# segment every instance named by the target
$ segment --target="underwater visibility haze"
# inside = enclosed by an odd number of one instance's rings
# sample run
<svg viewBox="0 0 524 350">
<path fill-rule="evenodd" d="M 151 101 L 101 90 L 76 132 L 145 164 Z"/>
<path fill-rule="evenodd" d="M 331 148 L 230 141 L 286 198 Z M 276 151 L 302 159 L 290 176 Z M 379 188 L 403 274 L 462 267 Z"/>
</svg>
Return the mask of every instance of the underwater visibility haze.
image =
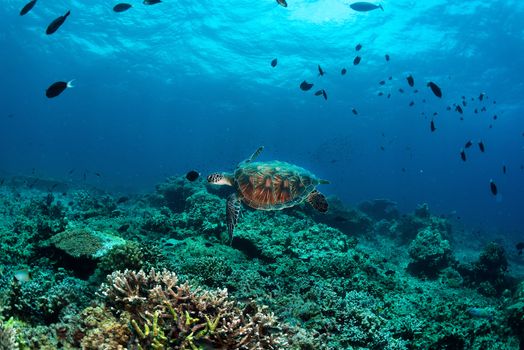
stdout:
<svg viewBox="0 0 524 350">
<path fill-rule="evenodd" d="M 524 349 L 524 220 L 523 216 L 524 180 L 524 2 L 516 1 L 387 0 L 367 3 L 342 0 L 186 1 L 155 1 L 3 0 L 0 9 L 0 74 L 0 212 L 1 222 L 0 348 L 243 349 Z M 274 203 L 278 185 L 278 196 L 294 205 Z M 268 191 L 248 187 L 259 181 Z M 262 145 L 263 151 L 248 159 Z"/>
</svg>

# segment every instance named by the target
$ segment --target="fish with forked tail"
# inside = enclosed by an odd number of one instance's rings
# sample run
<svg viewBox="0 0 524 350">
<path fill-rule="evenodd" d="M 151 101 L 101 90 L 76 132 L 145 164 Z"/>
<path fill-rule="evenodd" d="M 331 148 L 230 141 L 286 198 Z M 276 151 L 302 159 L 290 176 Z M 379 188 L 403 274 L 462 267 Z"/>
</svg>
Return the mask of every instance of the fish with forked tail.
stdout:
<svg viewBox="0 0 524 350">
<path fill-rule="evenodd" d="M 381 4 L 377 5 L 367 2 L 356 2 L 351 4 L 350 3 L 350 8 L 356 11 L 361 12 L 366 12 L 378 9 L 380 9 L 384 12 L 384 9 Z"/>
</svg>

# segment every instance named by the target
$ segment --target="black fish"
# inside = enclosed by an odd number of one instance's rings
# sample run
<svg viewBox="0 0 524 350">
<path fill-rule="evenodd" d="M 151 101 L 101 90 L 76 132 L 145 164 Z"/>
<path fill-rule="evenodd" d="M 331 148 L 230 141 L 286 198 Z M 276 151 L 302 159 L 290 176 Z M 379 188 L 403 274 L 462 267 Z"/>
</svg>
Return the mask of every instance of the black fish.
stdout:
<svg viewBox="0 0 524 350">
<path fill-rule="evenodd" d="M 482 101 L 484 99 L 485 93 L 480 93 L 479 98 L 478 96 L 479 101 Z"/>
<path fill-rule="evenodd" d="M 378 96 L 382 96 L 385 94 L 383 92 L 379 92 L 378 95 Z"/>
<path fill-rule="evenodd" d="M 486 110 L 486 107 L 482 107 L 481 110 L 483 112 L 487 111 Z"/>
<path fill-rule="evenodd" d="M 516 249 L 521 251 L 524 250 L 524 242 L 518 242 L 516 245 Z M 522 254 L 522 253 L 523 252 L 519 253 Z"/>
<path fill-rule="evenodd" d="M 278 62 L 277 59 L 278 58 L 274 58 L 271 62 L 271 65 L 272 67 L 276 67 Z"/>
<path fill-rule="evenodd" d="M 390 76 L 389 75 L 388 80 L 392 80 L 392 76 Z"/>
<path fill-rule="evenodd" d="M 507 169 L 506 165 L 503 165 L 502 170 L 504 175 L 505 174 L 507 173 Z"/>
<path fill-rule="evenodd" d="M 358 115 L 358 111 L 354 108 L 352 108 L 352 112 L 354 115 Z"/>
<path fill-rule="evenodd" d="M 387 98 L 389 99 L 391 97 L 391 93 L 388 93 Z"/>
<path fill-rule="evenodd" d="M 409 104 L 410 107 L 414 105 L 415 104 L 414 101 L 411 101 Z"/>
<path fill-rule="evenodd" d="M 75 170 L 75 168 L 71 169 L 68 173 L 70 176 Z"/>
<path fill-rule="evenodd" d="M 463 111 L 460 105 L 457 105 L 455 109 L 455 111 L 456 111 L 461 114 L 463 114 Z"/>
<path fill-rule="evenodd" d="M 201 175 L 196 171 L 194 170 L 190 170 L 186 175 L 186 179 L 192 182 L 196 180 Z"/>
<path fill-rule="evenodd" d="M 57 97 L 59 95 L 66 89 L 68 88 L 72 88 L 73 86 L 72 84 L 73 80 L 72 80 L 68 82 L 59 81 L 52 84 L 47 88 L 46 93 L 46 97 L 51 98 Z"/>
<path fill-rule="evenodd" d="M 412 87 L 414 86 L 414 77 L 413 79 L 412 75 L 410 75 L 406 78 L 409 86 Z"/>
<path fill-rule="evenodd" d="M 465 163 L 466 159 L 466 154 L 464 150 L 465 149 L 461 149 L 460 156 L 463 162 L 464 161 Z"/>
<path fill-rule="evenodd" d="M 495 196 L 497 195 L 498 191 L 496 184 L 494 183 L 492 179 L 490 181 L 490 187 L 491 193 Z"/>
<path fill-rule="evenodd" d="M 438 112 L 434 112 L 433 115 L 434 116 L 438 115 Z"/>
<path fill-rule="evenodd" d="M 60 27 L 65 21 L 70 14 L 70 11 L 67 11 L 65 15 L 61 16 L 60 16 L 54 20 L 50 23 L 46 30 L 46 34 L 49 35 L 50 35 L 57 31 Z"/>
<path fill-rule="evenodd" d="M 436 129 L 435 125 L 433 120 L 431 120 L 430 126 L 431 132 L 434 132 Z"/>
<path fill-rule="evenodd" d="M 345 75 L 347 72 L 346 68 L 342 68 L 341 73 L 341 75 Z"/>
<path fill-rule="evenodd" d="M 323 76 L 325 74 L 323 70 L 319 64 L 318 66 L 319 76 Z"/>
<path fill-rule="evenodd" d="M 418 93 L 419 91 L 420 90 L 417 89 L 413 90 L 413 93 Z"/>
<path fill-rule="evenodd" d="M 449 107 L 448 105 L 446 108 L 447 111 L 450 111 L 451 109 L 450 105 Z"/>
<path fill-rule="evenodd" d="M 465 108 L 467 105 L 466 101 L 464 100 L 463 99 L 462 103 Z"/>
<path fill-rule="evenodd" d="M 478 114 L 478 110 L 476 107 L 474 110 L 475 115 L 476 114 Z"/>
<path fill-rule="evenodd" d="M 485 152 L 485 147 L 482 141 L 479 141 L 478 145 L 481 152 Z"/>
<path fill-rule="evenodd" d="M 323 96 L 326 101 L 327 99 L 327 94 L 325 90 L 323 88 L 322 92 L 322 96 Z"/>
<path fill-rule="evenodd" d="M 26 14 L 33 8 L 36 3 L 37 0 L 32 0 L 23 7 L 20 12 L 20 16 L 24 16 Z"/>
<path fill-rule="evenodd" d="M 390 57 L 387 53 L 385 56 L 385 59 L 388 63 L 390 61 Z"/>
<path fill-rule="evenodd" d="M 152 5 L 157 4 L 161 2 L 161 0 L 144 0 L 143 3 L 143 4 L 148 5 Z"/>
<path fill-rule="evenodd" d="M 383 80 L 382 79 L 379 83 L 379 85 L 385 85 L 386 82 Z"/>
<path fill-rule="evenodd" d="M 287 0 L 276 0 L 276 1 L 279 5 L 283 7 L 287 7 L 288 5 L 286 1 Z"/>
<path fill-rule="evenodd" d="M 497 118 L 497 115 L 494 115 L 493 118 L 493 120 L 497 120 L 498 116 Z"/>
<path fill-rule="evenodd" d="M 356 51 L 360 51 L 362 47 L 362 46 L 360 43 L 356 45 L 355 49 Z"/>
<path fill-rule="evenodd" d="M 366 12 L 378 9 L 382 9 L 383 12 L 384 10 L 381 4 L 377 5 L 367 2 L 356 2 L 351 4 L 350 3 L 350 8 L 356 11 L 361 12 Z"/>
<path fill-rule="evenodd" d="M 397 90 L 401 93 L 404 93 L 404 90 L 401 88 L 400 88 Z"/>
<path fill-rule="evenodd" d="M 353 63 L 354 65 L 358 65 L 360 63 L 361 59 L 361 58 L 360 56 L 356 56 L 354 59 Z"/>
<path fill-rule="evenodd" d="M 101 174 L 98 172 L 93 173 L 98 177 L 101 177 Z"/>
<path fill-rule="evenodd" d="M 119 3 L 113 7 L 113 11 L 116 12 L 123 12 L 131 8 L 132 6 L 131 4 L 125 3 Z"/>
<path fill-rule="evenodd" d="M 465 148 L 468 148 L 472 146 L 472 141 L 470 140 L 468 140 L 465 145 Z"/>
<path fill-rule="evenodd" d="M 300 85 L 300 89 L 304 91 L 307 91 L 311 89 L 314 85 L 315 84 L 307 83 L 307 81 L 303 81 Z"/>
<path fill-rule="evenodd" d="M 324 90 L 319 90 L 315 92 L 314 95 L 317 96 L 321 96 L 322 95 L 322 91 Z"/>
<path fill-rule="evenodd" d="M 430 82 L 427 83 L 427 86 L 431 89 L 435 96 L 439 97 L 440 99 L 442 96 L 442 92 L 439 86 L 435 84 L 436 83 L 430 81 Z"/>
</svg>

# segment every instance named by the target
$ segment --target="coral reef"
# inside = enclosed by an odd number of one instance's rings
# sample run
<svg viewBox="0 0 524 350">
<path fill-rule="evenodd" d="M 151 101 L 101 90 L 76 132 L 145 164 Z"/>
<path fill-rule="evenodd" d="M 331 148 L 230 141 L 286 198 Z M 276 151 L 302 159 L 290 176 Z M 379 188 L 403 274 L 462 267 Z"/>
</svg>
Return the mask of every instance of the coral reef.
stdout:
<svg viewBox="0 0 524 350">
<path fill-rule="evenodd" d="M 0 212 L 5 220 L 0 220 L 0 322 L 0 341 L 18 349 L 131 349 L 146 348 L 331 349 L 517 349 L 524 346 L 524 284 L 517 284 L 518 258 L 510 259 L 500 244 L 489 244 L 482 250 L 470 252 L 471 260 L 464 259 L 460 244 L 467 236 L 455 237 L 456 231 L 445 217 L 435 217 L 424 203 L 409 214 L 401 214 L 392 201 L 371 199 L 352 209 L 331 196 L 329 212 L 321 216 L 306 204 L 279 211 L 256 211 L 244 208 L 231 245 L 227 237 L 225 221 L 225 201 L 232 188 L 211 188 L 201 179 L 191 183 L 183 177 L 171 177 L 149 194 L 111 194 L 71 183 L 41 186 L 37 180 L 30 189 L 25 181 L 14 181 L 9 190 L 0 186 Z"/>
<path fill-rule="evenodd" d="M 273 314 L 269 313 L 255 304 L 251 304 L 242 309 L 229 299 L 227 290 L 207 291 L 192 287 L 187 283 L 180 284 L 177 275 L 168 271 L 156 272 L 153 268 L 149 273 L 129 271 L 115 272 L 108 277 L 108 283 L 102 286 L 101 292 L 110 308 L 118 317 L 123 312 L 129 314 L 130 320 L 133 330 L 132 342 L 143 348 L 197 349 L 203 346 L 215 348 L 240 349 L 279 349 L 287 347 L 288 341 Z"/>
</svg>

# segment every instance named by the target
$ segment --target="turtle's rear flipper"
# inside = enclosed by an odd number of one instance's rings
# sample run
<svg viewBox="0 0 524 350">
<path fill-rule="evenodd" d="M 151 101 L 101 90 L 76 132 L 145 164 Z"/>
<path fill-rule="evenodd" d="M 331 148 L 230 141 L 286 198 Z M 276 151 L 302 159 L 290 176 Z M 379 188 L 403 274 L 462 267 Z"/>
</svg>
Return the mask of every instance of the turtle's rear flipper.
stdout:
<svg viewBox="0 0 524 350">
<path fill-rule="evenodd" d="M 238 222 L 241 206 L 241 202 L 236 194 L 232 194 L 228 197 L 227 202 L 226 217 L 228 232 L 230 240 L 230 244 L 232 243 L 233 233 L 234 229 Z"/>
<path fill-rule="evenodd" d="M 323 213 L 327 212 L 328 208 L 328 204 L 326 199 L 324 195 L 321 193 L 315 190 L 315 191 L 311 192 L 308 197 L 307 199 L 308 203 L 312 205 L 312 207 L 319 211 Z"/>
</svg>

